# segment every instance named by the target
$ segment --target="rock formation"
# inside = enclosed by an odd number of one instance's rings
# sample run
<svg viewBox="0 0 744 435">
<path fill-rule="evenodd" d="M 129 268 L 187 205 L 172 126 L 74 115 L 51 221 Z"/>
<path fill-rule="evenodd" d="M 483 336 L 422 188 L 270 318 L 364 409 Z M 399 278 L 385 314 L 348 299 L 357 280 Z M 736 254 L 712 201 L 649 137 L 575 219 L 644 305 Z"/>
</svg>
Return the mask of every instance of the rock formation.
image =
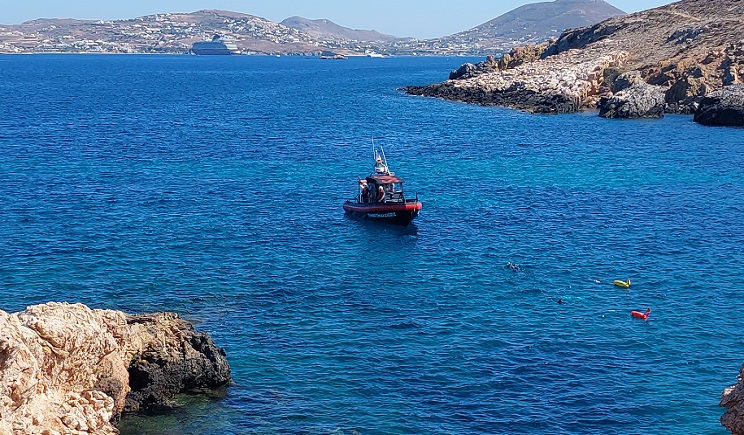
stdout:
<svg viewBox="0 0 744 435">
<path fill-rule="evenodd" d="M 695 113 L 694 121 L 704 125 L 717 126 L 736 126 L 740 127 L 744 126 L 744 85 L 739 85 L 726 86 L 721 90 L 712 93 L 702 99 L 699 107 Z"/>
<path fill-rule="evenodd" d="M 611 97 L 602 97 L 599 103 L 599 116 L 607 118 L 657 118 L 663 116 L 665 108 L 665 91 L 662 87 L 639 83 L 618 91 Z"/>
<path fill-rule="evenodd" d="M 607 68 L 615 66 L 628 55 L 624 52 L 620 52 L 604 55 L 595 47 L 582 50 L 571 50 L 542 59 L 532 60 L 547 46 L 539 46 L 526 49 L 514 50 L 497 62 L 480 63 L 471 68 L 463 69 L 461 78 L 427 86 L 410 86 L 404 89 L 410 94 L 436 97 L 478 104 L 507 106 L 538 113 L 565 113 L 578 111 L 591 98 L 599 95 L 599 89 L 603 82 L 603 71 Z M 494 72 L 477 73 L 490 69 Z"/>
<path fill-rule="evenodd" d="M 30 307 L 21 313 L 11 314 L 0 312 L 0 433 L 6 434 L 104 434 L 119 433 L 114 426 L 122 411 L 157 405 L 166 405 L 175 393 L 216 388 L 230 382 L 230 370 L 223 350 L 217 347 L 206 333 L 197 333 L 190 324 L 172 313 L 131 316 L 113 310 L 92 310 L 81 304 L 50 303 Z"/>
<path fill-rule="evenodd" d="M 721 418 L 721 423 L 734 435 L 744 435 L 744 364 L 739 372 L 737 384 L 728 388 L 723 391 L 719 406 L 727 408 L 727 410 Z"/>
<path fill-rule="evenodd" d="M 613 96 L 614 81 L 625 72 L 635 71 L 642 82 L 661 87 L 664 92 L 665 111 L 677 113 L 693 113 L 704 96 L 725 86 L 744 82 L 744 2 L 737 0 L 683 0 L 670 5 L 633 14 L 609 19 L 592 26 L 566 31 L 556 40 L 546 45 L 515 49 L 498 61 L 492 60 L 453 72 L 447 82 L 426 86 L 411 86 L 405 89 L 409 94 L 431 96 L 473 103 L 505 105 L 534 112 L 561 113 L 568 107 L 564 101 L 574 102 L 571 109 L 595 108 L 602 97 L 609 101 Z M 658 88 L 639 88 L 632 91 L 635 95 L 641 90 L 652 92 L 655 99 Z M 545 107 L 544 101 L 557 101 L 556 107 Z M 627 98 L 627 92 L 614 102 Z M 521 99 L 527 94 L 527 101 Z"/>
</svg>

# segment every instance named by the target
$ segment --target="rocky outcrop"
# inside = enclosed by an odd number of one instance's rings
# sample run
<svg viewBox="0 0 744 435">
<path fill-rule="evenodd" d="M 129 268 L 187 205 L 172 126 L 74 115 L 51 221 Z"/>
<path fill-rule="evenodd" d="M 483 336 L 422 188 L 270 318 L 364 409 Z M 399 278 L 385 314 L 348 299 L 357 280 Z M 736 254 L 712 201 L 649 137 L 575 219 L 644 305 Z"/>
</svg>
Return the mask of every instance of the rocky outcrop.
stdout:
<svg viewBox="0 0 744 435">
<path fill-rule="evenodd" d="M 129 316 L 121 312 L 109 310 L 92 310 L 81 304 L 49 303 L 30 307 L 21 313 L 11 314 L 0 312 L 0 433 L 6 434 L 97 434 L 118 433 L 113 424 L 124 410 L 137 410 L 144 406 L 166 405 L 175 393 L 216 387 L 227 384 L 230 379 L 230 371 L 224 354 L 205 333 L 197 333 L 190 324 L 171 312 L 142 316 Z"/>
<path fill-rule="evenodd" d="M 736 126 L 740 127 L 744 126 L 744 85 L 732 85 L 726 87 L 719 91 L 714 92 L 701 100 L 700 105 L 694 116 L 694 121 L 704 125 L 717 126 Z"/>
<path fill-rule="evenodd" d="M 434 97 L 474 104 L 490 106 L 505 106 L 535 113 L 557 114 L 575 112 L 577 108 L 577 100 L 557 92 L 553 94 L 538 92 L 523 85 L 515 85 L 505 89 L 489 91 L 473 87 L 459 87 L 449 82 L 422 87 L 408 87 L 404 89 L 410 94 L 430 97 Z"/>
<path fill-rule="evenodd" d="M 641 75 L 638 71 L 633 71 L 629 72 L 624 73 L 620 72 L 612 78 L 609 82 L 610 92 L 614 94 L 625 90 L 633 86 L 642 85 L 646 84 Z"/>
<path fill-rule="evenodd" d="M 593 96 L 597 96 L 604 81 L 603 71 L 607 68 L 615 66 L 627 55 L 623 52 L 607 55 L 600 55 L 596 49 L 586 50 L 572 50 L 543 59 L 539 59 L 540 47 L 525 50 L 515 50 L 497 62 L 491 62 L 492 72 L 478 74 L 477 71 L 486 67 L 469 68 L 460 78 L 428 86 L 410 86 L 403 89 L 409 94 L 435 97 L 478 104 L 506 106 L 536 113 L 565 113 L 579 111 Z"/>
<path fill-rule="evenodd" d="M 744 3 L 738 0 L 683 0 L 666 6 L 606 20 L 593 26 L 567 31 L 546 49 L 544 56 L 549 56 L 573 49 L 584 49 L 609 40 L 614 41 L 620 49 L 624 50 L 630 54 L 620 66 L 624 71 L 637 70 L 646 83 L 664 87 L 666 91 L 665 100 L 668 112 L 692 114 L 701 98 L 711 92 L 728 85 L 741 82 L 744 75 L 744 22 L 741 18 L 744 13 Z"/>
<path fill-rule="evenodd" d="M 566 31 L 556 40 L 544 46 L 521 48 L 479 67 L 480 63 L 451 75 L 449 81 L 438 85 L 404 88 L 410 93 L 484 104 L 501 104 L 534 112 L 561 113 L 560 109 L 544 111 L 543 101 L 555 99 L 573 101 L 573 110 L 594 109 L 602 98 L 616 106 L 628 98 L 628 91 L 612 100 L 618 89 L 612 89 L 615 78 L 625 72 L 635 71 L 640 82 L 661 87 L 664 91 L 665 110 L 674 113 L 694 113 L 703 97 L 723 87 L 744 82 L 744 2 L 737 0 L 683 0 L 666 6 L 625 16 L 612 18 L 592 26 Z M 644 88 L 633 89 L 634 94 L 646 94 L 656 100 L 658 88 Z M 526 101 L 517 101 L 513 89 L 523 89 L 530 98 Z M 531 101 L 536 101 L 542 106 L 532 107 Z"/>
<path fill-rule="evenodd" d="M 744 364 L 739 372 L 737 384 L 728 388 L 723 391 L 719 406 L 726 408 L 727 410 L 721 418 L 721 423 L 734 435 L 744 435 Z"/>
<path fill-rule="evenodd" d="M 644 118 L 657 118 L 663 116 L 665 108 L 665 91 L 662 87 L 650 85 L 642 82 L 633 84 L 628 87 L 623 87 L 611 97 L 604 97 L 600 100 L 599 107 L 600 111 L 599 116 L 607 118 L 623 118 L 627 119 Z"/>
<path fill-rule="evenodd" d="M 463 64 L 456 70 L 451 71 L 448 79 L 452 80 L 468 78 L 478 75 L 499 70 L 499 66 L 494 57 L 489 55 L 485 61 L 476 64 L 468 63 Z"/>
<path fill-rule="evenodd" d="M 223 349 L 217 347 L 209 335 L 203 332 L 196 332 L 190 324 L 173 313 L 161 313 L 126 317 L 130 327 L 138 331 L 137 336 L 146 338 L 142 351 L 135 354 L 129 365 L 129 384 L 132 390 L 126 397 L 125 411 L 134 411 L 156 407 L 168 406 L 174 395 L 180 392 L 195 392 L 214 389 L 227 384 L 230 380 L 230 369 Z"/>
<path fill-rule="evenodd" d="M 466 63 L 456 70 L 450 72 L 449 80 L 468 79 L 483 74 L 492 73 L 515 68 L 523 64 L 535 61 L 539 59 L 547 47 L 547 44 L 540 44 L 540 45 L 520 47 L 515 48 L 498 59 L 491 55 L 487 56 L 485 61 L 474 64 L 470 63 Z"/>
</svg>

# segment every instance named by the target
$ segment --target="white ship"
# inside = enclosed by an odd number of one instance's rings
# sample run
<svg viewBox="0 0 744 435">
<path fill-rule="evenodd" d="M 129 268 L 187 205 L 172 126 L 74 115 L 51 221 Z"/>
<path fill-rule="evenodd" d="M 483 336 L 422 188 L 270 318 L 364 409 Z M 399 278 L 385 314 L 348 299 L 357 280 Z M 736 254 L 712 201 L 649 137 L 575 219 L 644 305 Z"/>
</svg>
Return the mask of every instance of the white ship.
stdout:
<svg viewBox="0 0 744 435">
<path fill-rule="evenodd" d="M 211 41 L 204 41 L 193 43 L 191 51 L 197 55 L 236 55 L 240 54 L 240 51 L 234 42 L 229 40 L 224 39 L 219 35 L 215 34 Z"/>
</svg>

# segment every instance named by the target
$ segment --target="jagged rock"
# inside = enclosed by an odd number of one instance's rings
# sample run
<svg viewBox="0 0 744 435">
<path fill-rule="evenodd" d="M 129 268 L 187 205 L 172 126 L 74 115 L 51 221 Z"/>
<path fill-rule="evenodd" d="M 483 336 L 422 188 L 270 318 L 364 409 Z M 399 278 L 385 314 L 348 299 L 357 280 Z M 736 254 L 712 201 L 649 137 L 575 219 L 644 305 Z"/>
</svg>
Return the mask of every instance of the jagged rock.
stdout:
<svg viewBox="0 0 744 435">
<path fill-rule="evenodd" d="M 744 435 L 744 364 L 739 371 L 737 384 L 728 388 L 723 391 L 719 405 L 727 410 L 723 415 L 720 420 L 723 426 L 727 428 L 733 435 Z"/>
<path fill-rule="evenodd" d="M 637 83 L 616 93 L 610 98 L 602 98 L 600 102 L 600 109 L 599 116 L 607 118 L 655 118 L 663 116 L 665 107 L 665 93 L 663 88 L 643 83 Z"/>
<path fill-rule="evenodd" d="M 135 356 L 129 366 L 129 383 L 132 389 L 126 398 L 125 411 L 135 411 L 145 408 L 168 406 L 171 399 L 180 392 L 190 392 L 215 389 L 225 385 L 230 381 L 230 370 L 224 350 L 216 346 L 208 334 L 196 332 L 192 325 L 180 318 L 173 312 L 132 316 L 128 316 L 127 323 L 133 326 L 141 327 L 148 338 L 153 336 L 154 340 L 148 340 L 142 351 Z M 173 334 L 179 339 L 173 341 Z"/>
<path fill-rule="evenodd" d="M 1 434 L 43 434 L 52 433 L 75 434 L 109 434 L 118 433 L 114 425 L 123 410 L 135 399 L 142 405 L 164 402 L 166 394 L 198 388 L 209 388 L 229 382 L 230 374 L 224 355 L 205 334 L 195 333 L 190 325 L 176 315 L 167 313 L 151 315 L 151 320 L 143 321 L 141 316 L 130 316 L 113 310 L 92 310 L 81 304 L 50 303 L 29 307 L 21 313 L 11 314 L 0 311 L 0 427 Z M 149 355 L 158 355 L 157 364 L 165 375 L 176 375 L 164 381 L 167 387 L 158 387 L 158 382 L 143 382 L 130 387 L 130 369 Z M 148 390 L 163 390 L 156 401 L 149 395 L 130 394 Z M 182 386 L 178 391 L 171 384 Z"/>
<path fill-rule="evenodd" d="M 712 88 L 712 84 L 706 83 L 706 79 L 697 78 L 692 75 L 683 73 L 676 81 L 672 81 L 673 84 L 667 89 L 665 98 L 669 105 L 675 108 L 671 112 L 683 114 L 691 114 L 696 110 L 702 97 Z"/>
<path fill-rule="evenodd" d="M 476 69 L 475 65 L 471 63 L 466 63 L 462 65 L 456 70 L 453 70 L 450 74 L 449 79 L 452 80 L 459 79 L 467 75 L 471 75 Z"/>
<path fill-rule="evenodd" d="M 499 64 L 493 56 L 488 56 L 486 61 L 478 62 L 477 64 L 467 63 L 463 64 L 457 70 L 453 70 L 450 74 L 449 79 L 452 80 L 466 79 L 474 77 L 478 75 L 496 71 L 499 69 Z"/>
<path fill-rule="evenodd" d="M 550 44 L 543 52 L 542 57 L 545 58 L 573 49 L 583 49 L 591 44 L 607 38 L 625 27 L 624 20 L 618 18 L 616 19 L 609 19 L 592 26 L 566 30 L 561 36 Z"/>
<path fill-rule="evenodd" d="M 548 46 L 548 42 L 543 44 L 523 46 L 524 47 L 515 47 L 510 52 L 502 57 L 499 62 L 499 69 L 510 69 L 529 62 L 533 62 L 540 59 Z"/>
<path fill-rule="evenodd" d="M 640 71 L 632 71 L 618 75 L 612 82 L 610 88 L 611 92 L 614 94 L 629 88 L 632 86 L 637 85 L 646 84 L 641 75 Z"/>
<path fill-rule="evenodd" d="M 694 121 L 704 125 L 717 126 L 744 126 L 744 85 L 732 85 L 726 87 L 719 91 L 714 92 L 701 100 L 700 106 L 695 113 L 694 117 Z"/>
<path fill-rule="evenodd" d="M 450 72 L 449 80 L 462 80 L 472 78 L 479 75 L 497 72 L 501 70 L 512 69 L 517 67 L 525 63 L 533 62 L 539 59 L 541 55 L 547 46 L 547 43 L 534 46 L 516 47 L 497 60 L 493 55 L 487 56 L 486 60 L 476 64 L 468 63 L 463 64 L 456 70 Z"/>
</svg>

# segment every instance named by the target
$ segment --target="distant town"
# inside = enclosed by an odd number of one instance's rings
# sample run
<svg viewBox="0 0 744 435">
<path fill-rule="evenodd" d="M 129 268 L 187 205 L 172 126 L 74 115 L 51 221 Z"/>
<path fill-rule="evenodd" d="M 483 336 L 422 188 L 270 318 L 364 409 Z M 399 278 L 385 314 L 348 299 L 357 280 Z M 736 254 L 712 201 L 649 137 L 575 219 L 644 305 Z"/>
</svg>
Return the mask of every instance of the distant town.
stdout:
<svg viewBox="0 0 744 435">
<path fill-rule="evenodd" d="M 503 43 L 501 47 L 474 45 L 471 41 L 418 40 L 410 38 L 397 38 L 391 41 L 363 41 L 338 37 L 320 37 L 312 36 L 297 29 L 256 17 L 220 11 L 202 11 L 192 14 L 158 14 L 126 20 L 108 21 L 86 21 L 66 19 L 41 19 L 13 26 L 0 26 L 0 53 L 147 53 L 180 54 L 189 53 L 193 43 L 219 34 L 234 41 L 243 54 L 288 55 L 318 55 L 324 52 L 330 52 L 347 55 L 363 55 L 367 53 L 376 53 L 388 55 L 458 55 L 491 53 L 494 48 L 500 50 L 514 44 Z"/>
<path fill-rule="evenodd" d="M 346 28 L 326 20 L 312 20 L 296 17 L 277 23 L 260 17 L 235 12 L 215 10 L 203 10 L 191 13 L 164 13 L 123 20 L 105 21 L 66 19 L 37 19 L 17 25 L 0 25 L 0 54 L 45 53 L 144 53 L 189 54 L 194 43 L 212 38 L 216 34 L 232 41 L 243 55 L 307 55 L 336 54 L 345 56 L 364 55 L 427 55 L 485 55 L 505 52 L 516 46 L 541 42 L 559 35 L 564 28 L 593 23 L 586 21 L 586 8 L 598 3 L 589 2 L 580 9 L 564 11 L 560 13 L 532 11 L 530 17 L 518 9 L 470 30 L 444 37 L 424 40 L 401 38 L 372 31 L 363 31 Z M 619 10 L 599 10 L 598 17 L 622 14 Z M 560 16 L 562 21 L 553 23 L 547 17 Z"/>
</svg>

